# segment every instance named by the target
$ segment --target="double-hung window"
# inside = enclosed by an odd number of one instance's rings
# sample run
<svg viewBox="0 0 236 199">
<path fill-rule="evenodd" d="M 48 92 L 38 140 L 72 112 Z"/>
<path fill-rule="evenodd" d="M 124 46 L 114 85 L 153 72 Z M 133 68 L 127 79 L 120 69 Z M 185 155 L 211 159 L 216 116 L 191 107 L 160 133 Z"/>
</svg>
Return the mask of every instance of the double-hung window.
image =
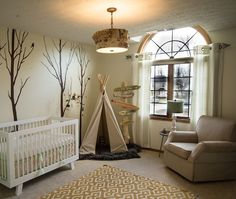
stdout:
<svg viewBox="0 0 236 199">
<path fill-rule="evenodd" d="M 184 112 L 177 115 L 180 117 L 189 118 L 190 114 L 190 110 L 192 90 L 191 86 L 192 84 L 192 64 L 190 59 L 189 62 L 177 63 L 169 62 L 171 63 L 162 64 L 157 62 L 157 64 L 151 67 L 151 76 L 150 97 L 151 95 L 150 102 L 150 115 L 154 116 L 159 115 L 157 116 L 163 117 L 167 116 L 167 100 L 173 100 L 171 99 L 182 100 L 184 103 Z"/>
</svg>

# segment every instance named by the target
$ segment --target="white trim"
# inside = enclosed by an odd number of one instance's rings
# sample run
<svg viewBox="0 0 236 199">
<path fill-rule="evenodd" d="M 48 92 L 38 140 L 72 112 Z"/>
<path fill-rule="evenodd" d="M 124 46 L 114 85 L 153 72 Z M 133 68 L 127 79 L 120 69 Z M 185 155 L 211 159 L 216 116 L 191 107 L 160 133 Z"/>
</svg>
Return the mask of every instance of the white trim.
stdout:
<svg viewBox="0 0 236 199">
<path fill-rule="evenodd" d="M 182 63 L 180 64 L 187 63 L 193 63 L 193 57 L 184 57 L 186 58 L 181 58 L 169 59 L 159 60 L 155 60 L 153 61 L 153 65 L 163 65 L 174 64 L 178 64 Z"/>
</svg>

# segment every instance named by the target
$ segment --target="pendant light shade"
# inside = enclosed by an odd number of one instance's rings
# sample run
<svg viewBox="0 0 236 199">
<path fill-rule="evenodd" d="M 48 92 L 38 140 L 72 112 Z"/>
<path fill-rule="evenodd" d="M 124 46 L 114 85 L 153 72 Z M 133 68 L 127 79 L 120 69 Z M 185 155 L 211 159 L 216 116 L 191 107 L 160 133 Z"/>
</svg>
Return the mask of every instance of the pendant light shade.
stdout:
<svg viewBox="0 0 236 199">
<path fill-rule="evenodd" d="M 124 29 L 113 28 L 113 12 L 114 12 L 118 9 L 111 7 L 113 8 L 108 8 L 107 11 L 111 13 L 111 27 L 110 29 L 106 29 L 99 31 L 95 32 L 92 37 L 96 45 L 96 51 L 100 53 L 120 53 L 124 52 L 128 50 L 128 31 Z"/>
</svg>

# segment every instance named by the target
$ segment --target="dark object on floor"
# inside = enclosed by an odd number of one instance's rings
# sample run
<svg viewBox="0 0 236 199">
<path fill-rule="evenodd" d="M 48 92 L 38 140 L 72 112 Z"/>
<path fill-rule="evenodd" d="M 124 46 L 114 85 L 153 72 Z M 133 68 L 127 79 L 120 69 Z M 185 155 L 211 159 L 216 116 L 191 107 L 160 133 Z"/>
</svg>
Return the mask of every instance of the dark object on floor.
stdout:
<svg viewBox="0 0 236 199">
<path fill-rule="evenodd" d="M 137 154 L 141 151 L 141 147 L 135 144 L 128 144 L 127 147 L 128 147 L 128 151 L 127 152 L 123 152 L 115 153 L 108 152 L 108 150 L 104 150 L 104 148 L 96 151 L 100 151 L 98 153 L 94 155 L 95 154 L 88 154 L 82 155 L 81 153 L 79 160 L 119 160 L 126 159 L 139 158 L 141 157 Z M 108 149 L 107 147 L 106 149 Z"/>
</svg>

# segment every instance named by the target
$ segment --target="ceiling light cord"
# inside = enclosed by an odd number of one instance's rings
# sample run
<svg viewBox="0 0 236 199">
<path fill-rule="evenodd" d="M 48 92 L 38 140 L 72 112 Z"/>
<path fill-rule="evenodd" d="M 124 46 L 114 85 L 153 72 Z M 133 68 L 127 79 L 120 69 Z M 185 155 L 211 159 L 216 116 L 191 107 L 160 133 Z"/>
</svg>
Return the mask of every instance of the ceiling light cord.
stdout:
<svg viewBox="0 0 236 199">
<path fill-rule="evenodd" d="M 111 7 L 107 9 L 108 10 L 106 11 L 111 13 L 111 29 L 113 29 L 113 24 L 114 26 L 113 19 L 113 11 L 114 13 L 117 9 L 115 7 Z"/>
<path fill-rule="evenodd" d="M 113 29 L 113 12 L 111 12 L 111 29 Z"/>
</svg>

